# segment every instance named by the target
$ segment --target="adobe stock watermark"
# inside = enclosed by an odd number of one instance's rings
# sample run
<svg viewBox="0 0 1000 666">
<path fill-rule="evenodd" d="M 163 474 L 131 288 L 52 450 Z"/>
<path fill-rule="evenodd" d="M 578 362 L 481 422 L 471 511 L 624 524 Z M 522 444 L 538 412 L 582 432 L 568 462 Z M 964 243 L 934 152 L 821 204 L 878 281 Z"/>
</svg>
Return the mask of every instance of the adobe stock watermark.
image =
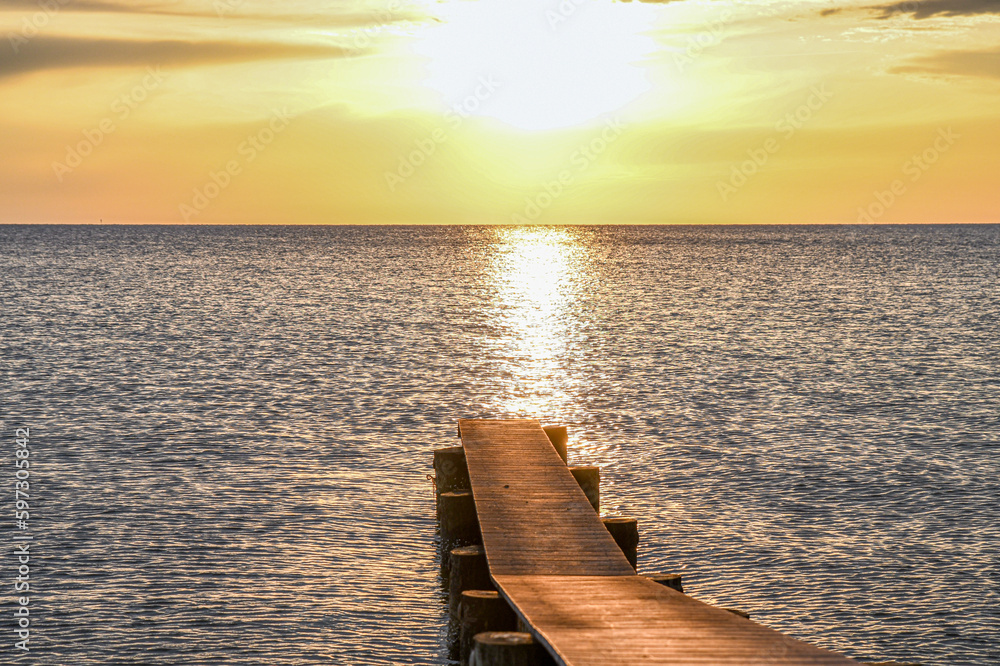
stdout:
<svg viewBox="0 0 1000 666">
<path fill-rule="evenodd" d="M 756 5 L 735 0 L 727 0 L 724 2 L 714 3 L 710 6 L 722 5 L 722 9 L 713 19 L 704 23 L 701 30 L 694 34 L 689 34 L 686 45 L 683 51 L 674 51 L 672 55 L 673 62 L 679 73 L 683 72 L 687 66 L 693 63 L 707 50 L 721 43 L 727 35 L 729 26 L 736 20 L 738 9 L 747 9 L 752 8 L 757 16 L 767 16 L 772 17 L 778 15 L 778 10 L 770 4 Z"/>
<path fill-rule="evenodd" d="M 546 9 L 545 14 L 547 22 L 551 30 L 554 31 L 563 23 L 569 20 L 580 8 L 588 0 L 560 0 L 554 9 Z"/>
<path fill-rule="evenodd" d="M 909 183 L 916 183 L 932 166 L 938 162 L 942 155 L 950 150 L 961 136 L 950 128 L 939 128 L 932 144 L 918 154 L 912 155 L 901 167 L 902 174 L 909 179 Z M 877 190 L 873 192 L 873 200 L 867 206 L 859 207 L 857 222 L 861 224 L 873 224 L 879 219 L 908 191 L 906 183 L 902 178 L 897 178 L 890 183 L 888 189 L 881 191 Z"/>
<path fill-rule="evenodd" d="M 525 204 L 521 212 L 512 214 L 511 223 L 523 225 L 535 222 L 564 193 L 565 189 L 573 183 L 577 176 L 584 172 L 607 150 L 610 145 L 620 137 L 626 128 L 624 122 L 617 118 L 606 120 L 605 126 L 599 135 L 588 142 L 579 146 L 570 156 L 569 162 L 571 167 L 560 171 L 553 180 L 546 182 L 538 193 L 525 199 Z"/>
<path fill-rule="evenodd" d="M 397 22 L 403 8 L 402 0 L 388 0 L 385 7 L 371 13 L 371 23 L 362 27 L 355 27 L 348 34 L 346 38 L 339 36 L 334 37 L 334 44 L 342 49 L 347 57 L 353 57 L 362 53 L 371 46 L 375 37 L 388 31 L 391 26 Z M 213 6 L 219 19 L 224 19 L 240 11 L 246 4 L 248 0 L 215 0 Z"/>
<path fill-rule="evenodd" d="M 393 192 L 427 162 L 437 150 L 439 145 L 447 141 L 449 131 L 442 127 L 437 127 L 426 136 L 414 140 L 414 148 L 404 155 L 399 156 L 396 170 L 383 172 L 389 191 Z M 501 86 L 492 76 L 479 77 L 477 86 L 471 94 L 458 103 L 453 105 L 444 115 L 444 119 L 451 131 L 455 131 L 483 105 Z"/>
<path fill-rule="evenodd" d="M 778 136 L 770 136 L 757 147 L 746 150 L 748 159 L 731 166 L 728 180 L 718 180 L 716 186 L 722 201 L 726 202 L 769 162 L 771 157 L 779 152 L 785 142 L 789 141 L 833 96 L 824 83 L 811 88 L 807 97 L 794 111 L 788 113 L 774 125 L 774 131 Z"/>
<path fill-rule="evenodd" d="M 50 22 L 55 14 L 63 7 L 71 2 L 71 0 L 38 0 L 37 5 L 40 9 L 31 15 L 22 17 L 20 32 L 8 32 L 8 39 L 14 53 L 18 54 L 22 46 L 38 35 Z"/>
<path fill-rule="evenodd" d="M 208 208 L 213 201 L 218 198 L 223 191 L 230 186 L 234 178 L 242 173 L 245 167 L 253 162 L 276 138 L 289 124 L 290 120 L 287 109 L 272 110 L 272 116 L 266 125 L 240 143 L 236 149 L 236 155 L 227 161 L 218 171 L 211 170 L 203 186 L 194 188 L 192 196 L 189 202 L 179 204 L 179 212 L 184 222 L 188 222 Z"/>
<path fill-rule="evenodd" d="M 15 466 L 13 483 L 15 508 L 14 514 L 16 530 L 11 538 L 13 548 L 12 557 L 15 561 L 16 576 L 13 581 L 13 590 L 23 596 L 16 597 L 15 609 L 13 613 L 16 623 L 14 648 L 25 653 L 29 651 L 31 613 L 29 596 L 31 580 L 31 543 L 33 536 L 30 531 L 30 501 L 32 501 L 30 486 L 30 427 L 15 429 Z"/>
<path fill-rule="evenodd" d="M 725 3 L 725 8 L 719 13 L 715 19 L 704 24 L 703 29 L 696 34 L 688 36 L 686 48 L 682 51 L 673 53 L 673 61 L 678 71 L 681 72 L 703 54 L 705 50 L 722 42 L 726 34 L 727 28 L 733 21 L 736 15 L 734 8 L 735 3 L 731 1 Z"/>
<path fill-rule="evenodd" d="M 336 41 L 337 45 L 344 50 L 347 57 L 354 57 L 366 51 L 373 44 L 374 38 L 388 31 L 392 25 L 398 22 L 402 7 L 402 0 L 389 0 L 385 7 L 373 13 L 371 23 L 359 28 L 354 28 L 349 32 L 346 40 L 339 37 Z"/>
<path fill-rule="evenodd" d="M 229 15 L 237 12 L 246 4 L 246 0 L 215 0 L 213 6 L 219 18 L 224 18 Z"/>
<path fill-rule="evenodd" d="M 147 99 L 154 90 L 160 86 L 165 79 L 158 65 L 156 68 L 148 67 L 142 81 L 126 93 L 119 96 L 110 104 L 110 113 L 93 126 L 82 131 L 83 138 L 74 145 L 67 145 L 63 161 L 53 161 L 52 166 L 58 182 L 62 182 L 64 178 L 82 164 L 103 142 L 107 136 L 115 132 L 118 128 L 117 122 L 124 122 L 139 105 Z"/>
</svg>

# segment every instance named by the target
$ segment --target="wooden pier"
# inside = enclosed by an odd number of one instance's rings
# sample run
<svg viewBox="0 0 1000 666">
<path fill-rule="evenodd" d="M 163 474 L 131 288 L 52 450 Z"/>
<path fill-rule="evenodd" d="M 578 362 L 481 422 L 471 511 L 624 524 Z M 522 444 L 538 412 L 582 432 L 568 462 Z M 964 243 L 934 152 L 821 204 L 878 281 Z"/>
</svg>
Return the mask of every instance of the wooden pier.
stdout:
<svg viewBox="0 0 1000 666">
<path fill-rule="evenodd" d="M 543 658 L 563 666 L 634 666 L 643 664 L 700 665 L 712 664 L 829 665 L 858 663 L 838 654 L 823 650 L 781 634 L 724 609 L 714 607 L 637 574 L 537 420 L 459 420 L 459 429 L 478 528 L 491 582 L 519 619 L 520 625 L 548 655 Z M 488 648 L 487 634 L 479 634 L 484 652 Z M 531 663 L 517 659 L 506 663 Z"/>
</svg>

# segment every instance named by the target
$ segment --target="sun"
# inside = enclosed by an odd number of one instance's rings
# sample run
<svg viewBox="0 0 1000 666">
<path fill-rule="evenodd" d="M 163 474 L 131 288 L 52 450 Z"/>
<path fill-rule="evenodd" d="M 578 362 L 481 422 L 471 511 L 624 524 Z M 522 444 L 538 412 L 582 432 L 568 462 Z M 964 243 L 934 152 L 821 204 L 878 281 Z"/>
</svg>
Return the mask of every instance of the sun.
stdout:
<svg viewBox="0 0 1000 666">
<path fill-rule="evenodd" d="M 610 0 L 482 0 L 473 2 L 458 0 L 444 6 L 440 14 L 442 22 L 427 30 L 415 49 L 428 60 L 426 85 L 440 94 L 448 106 L 464 114 L 493 118 L 516 128 L 533 131 L 566 128 L 582 125 L 623 108 L 651 89 L 640 61 L 653 50 L 654 41 L 643 32 L 650 28 L 650 12 L 640 3 L 615 3 Z"/>
</svg>

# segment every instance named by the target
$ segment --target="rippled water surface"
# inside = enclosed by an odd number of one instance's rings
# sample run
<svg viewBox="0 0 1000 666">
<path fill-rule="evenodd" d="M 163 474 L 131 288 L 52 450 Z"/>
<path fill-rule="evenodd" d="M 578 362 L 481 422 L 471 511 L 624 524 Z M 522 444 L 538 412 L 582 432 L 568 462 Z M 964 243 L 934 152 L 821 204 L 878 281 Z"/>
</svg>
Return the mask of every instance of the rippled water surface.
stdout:
<svg viewBox="0 0 1000 666">
<path fill-rule="evenodd" d="M 1000 227 L 452 228 L 402 227 L 0 227 L 0 345 L 4 553 L 12 550 L 14 428 L 31 427 L 32 662 L 42 664 L 444 664 L 444 620 L 435 562 L 431 450 L 454 443 L 456 418 L 528 416 L 571 427 L 571 461 L 603 466 L 605 508 L 640 519 L 640 571 L 684 572 L 686 591 L 705 601 L 746 610 L 759 622 L 858 658 L 945 664 L 1000 664 Z M 3 649 L 0 662 L 13 655 L 13 564 L 3 557 Z"/>
</svg>

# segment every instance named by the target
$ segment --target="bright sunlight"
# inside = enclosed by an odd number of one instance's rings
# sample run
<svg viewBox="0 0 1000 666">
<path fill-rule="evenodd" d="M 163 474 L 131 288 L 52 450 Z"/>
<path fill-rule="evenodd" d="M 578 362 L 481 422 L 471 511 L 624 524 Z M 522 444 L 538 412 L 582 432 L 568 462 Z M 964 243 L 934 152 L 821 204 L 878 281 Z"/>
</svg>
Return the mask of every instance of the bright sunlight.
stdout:
<svg viewBox="0 0 1000 666">
<path fill-rule="evenodd" d="M 628 106 L 650 88 L 640 61 L 654 49 L 654 42 L 643 32 L 650 28 L 652 17 L 650 8 L 639 3 L 626 5 L 604 2 L 562 2 L 541 13 L 535 0 L 485 0 L 474 3 L 450 3 L 441 17 L 442 23 L 427 29 L 416 51 L 429 59 L 427 85 L 440 93 L 449 107 L 463 102 L 479 88 L 483 80 L 492 81 L 489 95 L 479 95 L 472 104 L 465 104 L 471 115 L 490 117 L 519 129 L 535 131 L 569 128 L 582 125 Z"/>
</svg>

